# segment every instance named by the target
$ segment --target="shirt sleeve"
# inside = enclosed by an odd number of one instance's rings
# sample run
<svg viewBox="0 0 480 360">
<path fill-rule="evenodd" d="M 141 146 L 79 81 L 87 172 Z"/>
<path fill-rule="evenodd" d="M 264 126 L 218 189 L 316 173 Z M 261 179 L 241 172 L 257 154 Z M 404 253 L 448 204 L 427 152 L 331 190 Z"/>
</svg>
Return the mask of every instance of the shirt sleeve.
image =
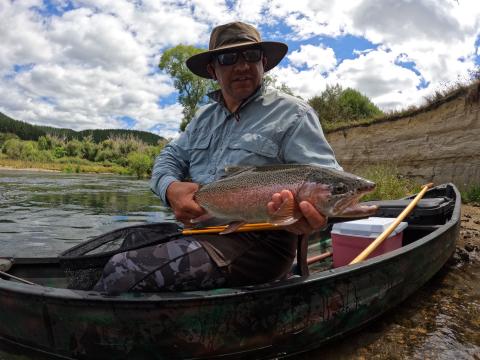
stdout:
<svg viewBox="0 0 480 360">
<path fill-rule="evenodd" d="M 171 183 L 175 181 L 182 181 L 188 176 L 189 160 L 189 152 L 187 151 L 188 137 L 188 132 L 183 132 L 178 139 L 174 140 L 167 144 L 161 152 L 156 158 L 154 163 L 150 185 L 151 190 L 160 197 L 162 201 L 165 205 L 170 206 L 166 197 L 166 190 Z"/>
<path fill-rule="evenodd" d="M 331 167 L 342 170 L 336 159 L 332 149 L 325 137 L 319 120 L 316 114 L 312 108 L 307 108 L 305 111 L 301 112 L 295 122 L 295 126 L 291 128 L 286 137 L 282 151 L 283 158 L 286 163 L 312 164 Z"/>
</svg>

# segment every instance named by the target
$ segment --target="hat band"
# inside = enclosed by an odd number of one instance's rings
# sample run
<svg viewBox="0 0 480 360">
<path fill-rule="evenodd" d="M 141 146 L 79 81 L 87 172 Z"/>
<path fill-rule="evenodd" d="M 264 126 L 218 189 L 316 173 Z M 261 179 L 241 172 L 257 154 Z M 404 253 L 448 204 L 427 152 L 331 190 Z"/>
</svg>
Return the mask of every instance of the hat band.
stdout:
<svg viewBox="0 0 480 360">
<path fill-rule="evenodd" d="M 224 41 L 217 44 L 216 45 L 213 49 L 208 49 L 210 50 L 214 50 L 221 47 L 226 45 L 230 45 L 238 43 L 250 42 L 257 43 L 258 41 L 259 40 L 253 37 L 247 35 L 249 34 L 242 34 L 241 36 L 237 36 L 232 42 L 232 39 L 227 39 Z"/>
</svg>

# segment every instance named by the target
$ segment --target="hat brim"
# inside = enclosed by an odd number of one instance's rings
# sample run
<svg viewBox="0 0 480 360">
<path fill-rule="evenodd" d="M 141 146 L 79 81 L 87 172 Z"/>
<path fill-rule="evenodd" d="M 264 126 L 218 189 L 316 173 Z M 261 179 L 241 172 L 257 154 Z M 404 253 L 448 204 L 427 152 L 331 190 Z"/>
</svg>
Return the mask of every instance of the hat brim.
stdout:
<svg viewBox="0 0 480 360">
<path fill-rule="evenodd" d="M 199 76 L 204 78 L 211 79 L 211 77 L 207 70 L 207 65 L 211 62 L 212 58 L 215 54 L 221 53 L 227 50 L 239 50 L 252 47 L 260 46 L 265 54 L 267 61 L 264 70 L 266 72 L 273 68 L 281 61 L 288 51 L 288 47 L 286 44 L 279 42 L 267 41 L 258 42 L 236 43 L 223 46 L 216 49 L 194 55 L 186 60 L 186 64 L 190 71 Z"/>
</svg>

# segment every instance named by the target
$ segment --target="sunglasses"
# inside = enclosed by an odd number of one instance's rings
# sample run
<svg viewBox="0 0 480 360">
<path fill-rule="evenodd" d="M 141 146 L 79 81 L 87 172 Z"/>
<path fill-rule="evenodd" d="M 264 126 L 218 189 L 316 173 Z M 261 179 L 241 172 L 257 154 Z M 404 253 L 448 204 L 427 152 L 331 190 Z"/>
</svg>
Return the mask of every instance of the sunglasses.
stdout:
<svg viewBox="0 0 480 360">
<path fill-rule="evenodd" d="M 261 59 L 262 55 L 262 49 L 248 49 L 243 51 L 223 53 L 216 56 L 217 61 L 221 65 L 232 65 L 238 61 L 240 53 L 246 62 L 252 63 L 257 62 Z"/>
</svg>

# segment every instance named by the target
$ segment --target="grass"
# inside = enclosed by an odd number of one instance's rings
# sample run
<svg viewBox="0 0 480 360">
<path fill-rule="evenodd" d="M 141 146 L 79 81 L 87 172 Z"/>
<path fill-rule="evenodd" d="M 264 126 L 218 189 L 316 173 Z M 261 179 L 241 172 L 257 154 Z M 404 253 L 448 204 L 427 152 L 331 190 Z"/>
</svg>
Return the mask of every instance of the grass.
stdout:
<svg viewBox="0 0 480 360">
<path fill-rule="evenodd" d="M 355 172 L 357 174 L 365 178 L 375 182 L 377 186 L 374 192 L 362 197 L 361 201 L 380 200 L 389 200 L 403 198 L 418 193 L 421 189 L 421 185 L 412 180 L 401 175 L 394 166 L 382 165 L 373 165 Z M 470 204 L 480 206 L 480 184 L 472 185 L 460 191 L 463 204 Z"/>
<path fill-rule="evenodd" d="M 476 184 L 478 185 L 472 185 L 461 192 L 462 202 L 467 203 L 477 204 L 480 205 L 480 185 Z"/>
<path fill-rule="evenodd" d="M 416 193 L 421 190 L 421 186 L 412 180 L 399 174 L 397 170 L 394 166 L 382 165 L 372 165 L 360 170 L 355 173 L 376 183 L 376 187 L 375 191 L 363 197 L 361 201 L 378 200 L 389 200 L 402 198 Z"/>
</svg>

